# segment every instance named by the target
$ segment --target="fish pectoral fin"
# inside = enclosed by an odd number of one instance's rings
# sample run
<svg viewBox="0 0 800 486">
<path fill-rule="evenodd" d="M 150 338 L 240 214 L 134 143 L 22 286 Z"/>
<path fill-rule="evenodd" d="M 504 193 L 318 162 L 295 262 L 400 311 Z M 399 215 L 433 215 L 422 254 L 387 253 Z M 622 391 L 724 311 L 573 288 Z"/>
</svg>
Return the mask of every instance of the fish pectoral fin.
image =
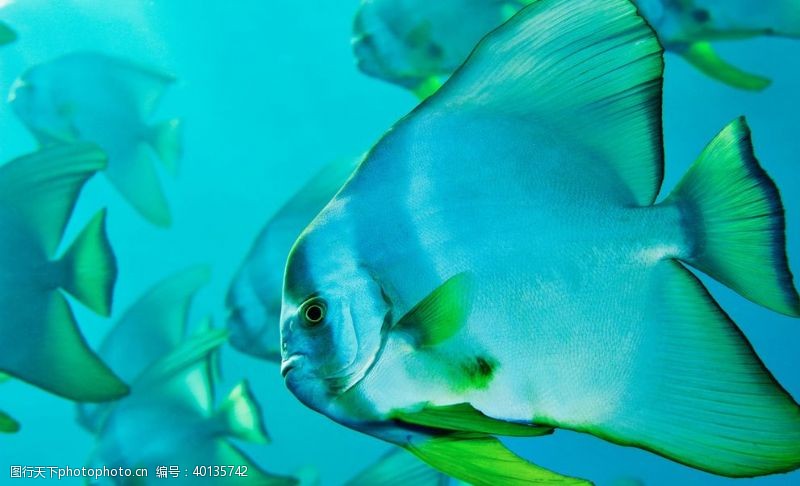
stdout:
<svg viewBox="0 0 800 486">
<path fill-rule="evenodd" d="M 771 83 L 770 79 L 743 71 L 724 60 L 718 55 L 709 42 L 697 42 L 688 46 L 685 50 L 681 51 L 680 55 L 696 68 L 708 76 L 729 86 L 745 90 L 758 91 L 766 89 Z"/>
<path fill-rule="evenodd" d="M 216 413 L 217 417 L 227 434 L 239 439 L 255 443 L 264 444 L 269 443 L 270 439 L 262 420 L 260 409 L 251 392 L 246 380 L 236 385 L 222 403 Z"/>
<path fill-rule="evenodd" d="M 471 275 L 465 271 L 450 278 L 433 291 L 400 319 L 392 328 L 392 332 L 399 332 L 409 335 L 414 341 L 416 347 L 423 347 L 434 346 L 447 340 L 463 327 L 469 316 L 472 304 L 473 284 Z"/>
<path fill-rule="evenodd" d="M 454 433 L 413 442 L 403 445 L 406 449 L 435 468 L 453 477 L 476 486 L 494 486 L 500 484 L 510 486 L 537 485 L 592 485 L 590 481 L 561 475 L 535 465 L 516 455 L 494 437 L 480 434 Z"/>
<path fill-rule="evenodd" d="M 3 411 L 0 411 L 0 433 L 17 433 L 20 429 L 20 424 L 14 419 Z"/>
<path fill-rule="evenodd" d="M 488 417 L 467 403 L 446 406 L 429 406 L 415 412 L 408 412 L 396 411 L 391 415 L 395 419 L 410 424 L 427 427 L 454 431 L 480 433 L 492 435 L 527 437 L 546 435 L 553 433 L 553 428 L 504 421 Z"/>
<path fill-rule="evenodd" d="M 642 295 L 631 302 L 639 301 L 642 309 L 641 320 L 636 323 L 643 336 L 635 342 L 635 351 L 610 350 L 606 361 L 620 361 L 614 353 L 633 352 L 625 366 L 614 365 L 603 373 L 608 377 L 619 376 L 622 382 L 616 396 L 625 397 L 594 419 L 571 424 L 568 417 L 548 421 L 538 418 L 537 422 L 589 433 L 618 444 L 643 448 L 692 467 L 719 475 L 734 477 L 750 477 L 790 471 L 800 467 L 800 407 L 776 381 L 760 360 L 742 333 L 713 299 L 699 280 L 678 261 L 661 261 L 651 272 L 641 289 Z M 575 407 L 572 415 L 587 417 L 605 402 L 579 399 L 575 403 L 566 395 L 550 413 L 558 415 L 565 408 Z M 599 391 L 594 380 L 573 383 L 569 396 L 590 397 L 614 385 L 608 382 Z"/>
<path fill-rule="evenodd" d="M 398 448 L 394 448 L 387 453 L 352 479 L 345 483 L 345 486 L 372 486 L 376 485 L 387 486 L 404 486 L 408 485 L 423 486 L 445 486 L 449 484 L 449 480 L 447 476 L 441 473 L 405 450 Z"/>
<path fill-rule="evenodd" d="M 800 317 L 800 297 L 794 285 L 785 248 L 785 215 L 778 188 L 760 165 L 754 154 L 750 131 L 744 119 L 739 118 L 728 125 L 710 142 L 671 194 L 667 201 L 678 205 L 690 221 L 700 222 L 691 227 L 692 253 L 681 259 L 731 288 L 749 300 L 786 315 Z"/>
<path fill-rule="evenodd" d="M 4 342 L 14 350 L 5 349 L 0 359 L 0 368 L 11 375 L 45 390 L 71 400 L 82 402 L 102 402 L 120 398 L 128 394 L 128 388 L 99 358 L 88 346 L 80 332 L 67 302 L 60 292 L 54 291 L 43 295 L 19 295 L 20 300 L 25 302 L 25 306 L 19 306 L 10 317 L 7 313 L 4 319 L 12 319 L 15 329 L 4 333 Z"/>
<path fill-rule="evenodd" d="M 41 149 L 34 153 L 17 158 L 3 165 L 0 169 L 0 203 L 6 206 L 15 208 L 23 219 L 36 234 L 47 255 L 52 256 L 56 251 L 80 191 L 86 182 L 97 172 L 106 168 L 106 155 L 94 145 L 81 143 L 56 145 Z"/>
</svg>

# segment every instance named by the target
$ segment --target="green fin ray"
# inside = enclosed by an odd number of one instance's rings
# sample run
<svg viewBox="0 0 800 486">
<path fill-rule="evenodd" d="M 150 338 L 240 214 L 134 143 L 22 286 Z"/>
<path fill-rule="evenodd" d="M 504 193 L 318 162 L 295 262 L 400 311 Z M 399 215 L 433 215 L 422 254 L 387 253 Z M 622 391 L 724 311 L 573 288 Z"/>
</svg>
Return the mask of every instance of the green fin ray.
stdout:
<svg viewBox="0 0 800 486">
<path fill-rule="evenodd" d="M 509 450 L 496 438 L 478 434 L 452 434 L 433 438 L 417 443 L 407 444 L 406 448 L 419 458 L 448 475 L 476 486 L 495 486 L 501 484 L 505 486 L 543 485 L 592 485 L 587 481 L 561 475 L 535 465 L 521 458 Z"/>
<path fill-rule="evenodd" d="M 746 72 L 732 65 L 720 57 L 709 42 L 696 42 L 679 52 L 685 59 L 696 68 L 708 76 L 729 86 L 745 90 L 756 91 L 761 91 L 770 86 L 771 80 L 764 77 Z"/>
<path fill-rule="evenodd" d="M 784 210 L 777 187 L 760 165 L 754 155 L 750 132 L 744 118 L 732 122 L 711 141 L 672 193 L 666 203 L 678 203 L 694 230 L 695 250 L 683 260 L 731 288 L 746 298 L 775 311 L 792 316 L 800 316 L 800 301 L 788 263 L 786 251 Z"/>
<path fill-rule="evenodd" d="M 427 465 L 412 454 L 402 449 L 394 449 L 383 455 L 380 459 L 353 478 L 346 482 L 344 486 L 404 486 L 408 485 L 421 486 L 445 486 L 450 483 L 448 477 Z"/>
<path fill-rule="evenodd" d="M 392 331 L 404 333 L 412 337 L 417 347 L 435 346 L 447 340 L 459 331 L 465 324 L 471 310 L 472 296 L 472 277 L 467 273 L 460 273 L 450 278 L 432 292 L 407 313 L 392 327 Z"/>
</svg>

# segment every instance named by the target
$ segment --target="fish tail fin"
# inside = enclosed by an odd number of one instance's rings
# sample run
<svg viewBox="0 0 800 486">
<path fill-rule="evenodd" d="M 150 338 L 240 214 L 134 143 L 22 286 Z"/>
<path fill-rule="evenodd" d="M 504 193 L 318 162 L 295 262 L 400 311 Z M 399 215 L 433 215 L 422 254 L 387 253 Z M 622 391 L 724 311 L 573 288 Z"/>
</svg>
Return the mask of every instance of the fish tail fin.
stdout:
<svg viewBox="0 0 800 486">
<path fill-rule="evenodd" d="M 270 439 L 262 421 L 260 407 L 251 393 L 248 382 L 244 380 L 237 384 L 220 405 L 216 413 L 216 417 L 222 425 L 222 429 L 228 434 L 239 439 L 260 444 L 269 443 Z"/>
<path fill-rule="evenodd" d="M 739 118 L 722 130 L 704 150 L 667 200 L 677 203 L 689 228 L 693 251 L 681 259 L 726 285 L 750 300 L 775 311 L 791 316 L 800 316 L 800 298 L 794 285 L 786 253 L 784 211 L 777 187 L 760 165 L 754 155 L 749 128 L 743 118 Z"/>
<path fill-rule="evenodd" d="M 148 136 L 148 142 L 154 150 L 163 164 L 171 174 L 176 174 L 178 169 L 178 162 L 182 153 L 182 138 L 183 124 L 182 120 L 178 118 L 174 118 L 157 124 L 151 127 Z"/>
<path fill-rule="evenodd" d="M 690 45 L 681 52 L 682 57 L 703 73 L 714 79 L 732 87 L 752 91 L 762 91 L 771 85 L 770 79 L 744 71 L 732 65 L 720 57 L 714 50 L 709 42 L 698 42 Z"/>
<path fill-rule="evenodd" d="M 65 271 L 66 279 L 63 288 L 92 310 L 103 316 L 110 316 L 112 307 L 113 291 L 117 274 L 116 260 L 106 233 L 106 210 L 102 209 L 92 218 L 59 261 Z"/>
</svg>

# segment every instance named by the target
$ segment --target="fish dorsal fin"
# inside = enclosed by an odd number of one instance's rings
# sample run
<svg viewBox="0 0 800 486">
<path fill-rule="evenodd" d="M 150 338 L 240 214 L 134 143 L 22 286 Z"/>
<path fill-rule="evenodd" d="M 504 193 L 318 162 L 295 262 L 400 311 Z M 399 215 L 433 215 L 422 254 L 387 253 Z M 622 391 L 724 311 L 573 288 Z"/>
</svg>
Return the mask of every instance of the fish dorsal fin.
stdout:
<svg viewBox="0 0 800 486">
<path fill-rule="evenodd" d="M 108 366 L 126 382 L 130 383 L 138 378 L 146 369 L 178 347 L 185 334 L 187 317 L 192 298 L 201 286 L 209 282 L 210 270 L 207 266 L 198 265 L 182 271 L 163 280 L 154 286 L 126 311 L 102 343 L 98 354 Z M 96 431 L 113 404 L 84 404 L 78 406 L 78 422 L 89 431 Z"/>
<path fill-rule="evenodd" d="M 99 353 L 102 358 L 121 377 L 127 381 L 133 381 L 150 365 L 179 345 L 185 333 L 188 314 L 192 299 L 201 287 L 207 283 L 210 277 L 210 269 L 202 264 L 183 270 L 159 282 L 133 304 L 119 320 L 103 342 Z"/>
<path fill-rule="evenodd" d="M 466 403 L 447 406 L 429 406 L 415 412 L 396 412 L 392 414 L 393 418 L 409 424 L 454 431 L 483 433 L 491 435 L 512 436 L 524 437 L 546 435 L 553 432 L 553 428 L 508 422 L 490 418 Z"/>
<path fill-rule="evenodd" d="M 535 465 L 516 455 L 494 437 L 479 434 L 454 433 L 404 445 L 408 450 L 418 457 L 446 474 L 476 486 L 492 486 L 500 484 L 510 486 L 541 485 L 564 485 L 587 486 L 593 484 L 585 480 L 564 476 Z"/>
<path fill-rule="evenodd" d="M 106 166 L 106 155 L 93 144 L 76 144 L 52 146 L 18 158 L 0 166 L 0 206 L 5 206 L 18 214 L 20 221 L 26 224 L 37 236 L 40 243 L 48 256 L 53 256 L 58 246 L 80 191 L 85 183 L 98 171 L 103 170 Z"/>
<path fill-rule="evenodd" d="M 211 384 L 208 378 L 208 355 L 216 351 L 227 339 L 227 331 L 218 329 L 199 332 L 184 342 L 177 348 L 150 366 L 140 376 L 131 386 L 131 397 L 150 399 L 158 395 L 160 403 L 170 404 L 197 409 L 200 414 L 207 416 L 211 411 Z"/>
<path fill-rule="evenodd" d="M 407 485 L 430 486 L 446 486 L 449 482 L 447 476 L 432 468 L 408 452 L 402 449 L 396 448 L 387 453 L 356 476 L 346 482 L 344 486 L 371 486 L 375 485 L 388 486 L 403 486 Z"/>
<path fill-rule="evenodd" d="M 471 113 L 479 116 L 508 118 L 516 124 L 531 122 L 536 128 L 546 127 L 567 142 L 583 148 L 592 154 L 592 170 L 608 167 L 610 178 L 621 179 L 630 191 L 629 204 L 650 205 L 657 196 L 663 176 L 663 154 L 661 108 L 663 61 L 661 47 L 653 31 L 637 13 L 635 6 L 629 0 L 540 0 L 523 9 L 509 21 L 485 37 L 465 62 L 439 91 L 422 104 L 404 123 L 410 123 L 422 113 L 448 112 Z M 563 170 L 587 170 L 576 162 Z M 617 190 L 608 197 L 620 198 Z"/>
<path fill-rule="evenodd" d="M 143 119 L 152 115 L 165 91 L 177 78 L 155 69 L 120 58 L 96 52 L 85 51 L 68 54 L 53 61 L 64 65 L 70 68 L 78 67 L 103 78 L 99 79 L 104 86 L 112 86 L 123 97 L 120 101 L 127 101 L 139 114 Z"/>
<path fill-rule="evenodd" d="M 466 322 L 471 309 L 472 293 L 472 277 L 465 271 L 450 278 L 432 292 L 407 313 L 392 327 L 392 331 L 406 334 L 412 338 L 416 347 L 420 348 L 437 345 L 453 336 Z"/>
</svg>

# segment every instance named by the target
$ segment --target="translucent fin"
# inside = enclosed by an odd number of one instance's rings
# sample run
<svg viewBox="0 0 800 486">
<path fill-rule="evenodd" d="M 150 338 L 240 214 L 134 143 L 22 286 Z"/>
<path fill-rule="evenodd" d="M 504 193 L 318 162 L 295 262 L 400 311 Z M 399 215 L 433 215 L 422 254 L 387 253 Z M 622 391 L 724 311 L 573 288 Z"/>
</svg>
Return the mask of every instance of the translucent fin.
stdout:
<svg viewBox="0 0 800 486">
<path fill-rule="evenodd" d="M 0 22 L 0 45 L 4 45 L 13 42 L 17 39 L 17 35 L 15 31 L 9 26 L 4 22 Z"/>
<path fill-rule="evenodd" d="M 11 310 L 6 309 L 2 317 L 2 322 L 13 322 L 12 326 L 0 326 L 0 337 L 3 343 L 8 343 L 0 357 L 0 370 L 50 392 L 75 401 L 93 402 L 117 399 L 127 394 L 128 388 L 89 348 L 80 333 L 71 311 L 64 297 L 59 292 L 48 292 L 43 294 L 19 294 L 14 296 L 27 304 Z"/>
<path fill-rule="evenodd" d="M 80 191 L 85 183 L 97 172 L 106 167 L 106 155 L 95 146 L 90 144 L 75 144 L 49 147 L 28 155 L 20 157 L 0 166 L 0 204 L 15 208 L 21 217 L 36 234 L 47 256 L 53 256 L 61 240 L 63 233 Z"/>
<path fill-rule="evenodd" d="M 634 5 L 628 0 L 540 0 L 525 8 L 502 26 L 485 37 L 462 66 L 439 91 L 414 112 L 453 111 L 514 119 L 514 123 L 527 123 L 547 127 L 568 141 L 591 152 L 597 167 L 606 167 L 610 173 L 604 179 L 620 179 L 631 192 L 625 202 L 647 206 L 655 200 L 663 177 L 663 157 L 661 103 L 663 62 L 661 47 L 652 30 L 638 14 Z M 605 195 L 619 200 L 619 190 L 616 186 Z M 571 167 L 565 164 L 564 170 L 587 170 L 581 166 Z"/>
<path fill-rule="evenodd" d="M 106 175 L 126 200 L 146 219 L 157 226 L 166 227 L 171 226 L 171 217 L 167 201 L 153 164 L 152 156 L 143 144 L 131 146 L 128 151 L 121 152 L 119 156 L 112 154 Z"/>
<path fill-rule="evenodd" d="M 19 431 L 20 427 L 19 423 L 10 416 L 2 411 L 0 411 L 0 433 L 15 433 Z"/>
<path fill-rule="evenodd" d="M 463 432 L 473 432 L 493 435 L 528 437 L 546 435 L 553 432 L 552 428 L 503 421 L 488 417 L 466 403 L 456 405 L 439 407 L 430 406 L 416 412 L 396 412 L 391 415 L 395 419 L 410 424 L 432 428 Z"/>
<path fill-rule="evenodd" d="M 636 346 L 635 368 L 629 370 L 609 369 L 607 375 L 624 380 L 624 400 L 620 400 L 615 411 L 601 416 L 594 424 L 573 425 L 536 419 L 540 423 L 588 432 L 616 443 L 643 448 L 698 469 L 725 476 L 748 477 L 789 471 L 800 467 L 800 408 L 773 378 L 755 354 L 748 342 L 695 277 L 677 261 L 663 261 L 653 270 L 642 290 L 648 297 L 644 304 L 645 319 L 635 325 L 644 334 Z M 584 398 L 593 395 L 597 383 L 575 383 L 575 400 L 588 408 L 583 412 L 589 414 L 598 406 Z M 570 407 L 570 403 L 563 401 L 559 406 Z"/>
<path fill-rule="evenodd" d="M 689 63 L 708 76 L 727 85 L 744 90 L 759 91 L 766 89 L 771 83 L 770 79 L 743 71 L 728 63 L 716 53 L 709 42 L 698 42 L 691 45 L 680 53 Z"/>
<path fill-rule="evenodd" d="M 176 175 L 178 171 L 178 164 L 182 151 L 182 130 L 183 124 L 181 120 L 177 118 L 163 122 L 151 127 L 150 132 L 149 142 L 163 164 L 171 174 Z"/>
<path fill-rule="evenodd" d="M 161 98 L 169 86 L 175 82 L 175 77 L 152 68 L 148 67 L 120 58 L 95 52 L 75 52 L 63 56 L 53 61 L 54 65 L 63 65 L 62 69 L 75 70 L 84 70 L 93 74 L 93 81 L 100 85 L 113 86 L 122 102 L 137 112 L 140 118 L 144 120 L 152 116 Z"/>
<path fill-rule="evenodd" d="M 439 77 L 434 76 L 426 79 L 421 82 L 418 86 L 413 89 L 413 93 L 421 100 L 425 100 L 426 99 L 437 91 L 441 87 L 443 83 Z"/>
<path fill-rule="evenodd" d="M 784 210 L 777 187 L 759 164 L 754 154 L 749 129 L 744 119 L 740 118 L 731 123 L 717 135 L 705 149 L 666 201 L 680 206 L 690 232 L 694 232 L 694 252 L 684 260 L 756 303 L 790 316 L 800 316 L 800 301 L 788 263 L 786 251 Z"/>
<path fill-rule="evenodd" d="M 215 478 L 215 484 L 219 484 L 235 486 L 244 484 L 262 486 L 296 486 L 300 483 L 296 478 L 277 475 L 269 473 L 254 463 L 251 459 L 235 446 L 224 440 L 219 439 L 214 441 L 212 449 L 205 462 L 196 462 L 193 464 L 213 464 L 240 465 L 246 468 L 247 477 L 231 476 L 223 478 Z"/>
<path fill-rule="evenodd" d="M 453 477 L 477 486 L 494 486 L 502 484 L 506 486 L 543 485 L 591 485 L 588 481 L 560 475 L 537 466 L 516 455 L 508 449 L 496 438 L 477 434 L 452 434 L 426 440 L 419 443 L 413 443 L 405 446 L 410 452 L 437 469 Z"/>
<path fill-rule="evenodd" d="M 207 382 L 202 390 L 182 390 L 185 374 L 198 367 L 203 367 L 203 377 L 207 378 L 205 367 L 207 363 L 207 356 L 225 342 L 227 338 L 227 330 L 209 330 L 200 332 L 185 341 L 168 355 L 163 357 L 146 369 L 132 385 L 135 391 L 140 394 L 152 387 L 160 387 L 171 382 L 174 378 L 179 377 L 177 390 L 182 394 L 186 393 L 193 395 L 192 402 L 208 402 L 210 393 L 206 388 Z"/>
<path fill-rule="evenodd" d="M 113 291 L 117 275 L 117 269 L 116 260 L 106 233 L 106 210 L 101 210 L 90 221 L 71 245 L 59 262 L 64 271 L 65 279 L 62 287 L 86 306 L 101 315 L 106 316 L 111 315 L 113 296 Z"/>
<path fill-rule="evenodd" d="M 246 381 L 242 381 L 235 387 L 221 404 L 216 415 L 223 425 L 223 429 L 227 434 L 239 439 L 255 443 L 264 444 L 270 442 L 269 437 L 262 421 L 260 408 L 253 396 Z"/>
<path fill-rule="evenodd" d="M 121 317 L 105 339 L 99 351 L 100 356 L 125 379 L 132 381 L 154 362 L 174 349 L 180 344 L 186 332 L 188 315 L 192 300 L 196 293 L 210 280 L 210 267 L 203 265 L 198 265 L 183 270 L 157 283 L 136 301 Z"/>
<path fill-rule="evenodd" d="M 197 291 L 209 281 L 210 269 L 202 265 L 189 268 L 163 280 L 154 286 L 128 309 L 118 321 L 103 342 L 98 354 L 123 380 L 130 383 L 137 379 L 144 370 L 179 346 L 185 334 L 187 317 L 192 299 Z M 86 429 L 93 432 L 98 430 L 109 408 L 107 404 L 79 404 L 78 409 L 78 421 Z"/>
<path fill-rule="evenodd" d="M 446 486 L 449 482 L 448 477 L 429 466 L 410 453 L 402 449 L 393 449 L 387 453 L 356 476 L 346 482 L 344 486 L 404 486 L 408 485 L 423 486 Z"/>
<path fill-rule="evenodd" d="M 405 315 L 393 326 L 392 331 L 404 333 L 410 336 L 418 347 L 434 346 L 443 342 L 448 339 L 461 329 L 466 322 L 471 310 L 472 294 L 472 284 L 470 275 L 466 273 L 461 273 L 450 278 L 432 292 Z"/>
</svg>

